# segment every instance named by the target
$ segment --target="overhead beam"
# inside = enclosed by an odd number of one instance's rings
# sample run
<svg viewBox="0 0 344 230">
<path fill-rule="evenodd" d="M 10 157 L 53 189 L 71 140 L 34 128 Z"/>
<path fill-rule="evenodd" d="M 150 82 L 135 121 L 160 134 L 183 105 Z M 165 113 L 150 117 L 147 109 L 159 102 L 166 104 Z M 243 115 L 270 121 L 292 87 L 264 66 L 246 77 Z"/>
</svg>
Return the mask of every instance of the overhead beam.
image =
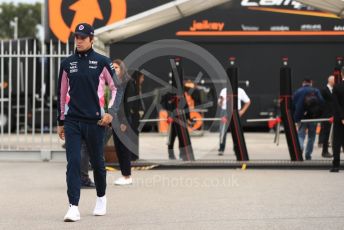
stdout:
<svg viewBox="0 0 344 230">
<path fill-rule="evenodd" d="M 147 31 L 177 20 L 197 13 L 220 5 L 229 2 L 233 0 L 176 0 L 152 9 L 127 18 L 118 22 L 100 28 L 95 31 L 95 36 L 104 44 L 111 44 Z"/>
</svg>

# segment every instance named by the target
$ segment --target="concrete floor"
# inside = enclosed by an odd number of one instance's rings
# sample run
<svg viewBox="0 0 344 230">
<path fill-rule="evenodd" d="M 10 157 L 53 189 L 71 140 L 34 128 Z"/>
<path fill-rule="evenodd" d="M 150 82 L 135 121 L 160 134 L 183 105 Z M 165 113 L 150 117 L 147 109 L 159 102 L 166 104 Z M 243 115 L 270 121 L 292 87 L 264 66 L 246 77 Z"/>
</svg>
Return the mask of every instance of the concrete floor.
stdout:
<svg viewBox="0 0 344 230">
<path fill-rule="evenodd" d="M 119 171 L 108 172 L 107 182 L 108 214 L 103 217 L 95 217 L 91 215 L 95 201 L 95 190 L 82 190 L 80 203 L 81 221 L 74 223 L 64 223 L 63 219 L 68 205 L 65 180 L 65 162 L 59 162 L 0 162 L 0 229 L 137 229 L 247 229 L 251 230 L 258 229 L 322 229 L 344 229 L 344 186 L 343 173 L 332 174 L 325 170 L 243 170 L 239 169 L 217 170 L 161 170 L 133 171 L 134 184 L 126 187 L 120 187 L 112 185 L 113 180 L 120 176 Z"/>
<path fill-rule="evenodd" d="M 0 160 L 39 160 L 40 156 L 41 150 L 55 151 L 55 156 L 54 160 L 61 161 L 65 161 L 65 150 L 61 147 L 63 142 L 59 140 L 57 134 L 50 135 L 46 134 L 42 136 L 38 135 L 33 138 L 31 136 L 21 135 L 17 136 L 13 134 L 10 139 L 8 136 L 0 137 Z M 245 138 L 249 156 L 251 160 L 290 160 L 286 139 L 283 132 L 280 136 L 280 143 L 278 147 L 273 143 L 274 137 L 274 133 L 245 133 Z M 196 160 L 216 160 L 220 159 L 233 160 L 235 159 L 230 133 L 227 134 L 226 148 L 224 156 L 218 156 L 217 151 L 219 147 L 219 134 L 215 132 L 208 132 L 206 130 L 202 136 L 191 136 L 191 140 Z M 144 160 L 168 160 L 167 147 L 167 136 L 156 133 L 140 133 L 140 158 Z M 313 155 L 313 159 L 323 159 L 321 156 L 321 149 L 315 144 Z M 176 150 L 179 143 L 177 139 L 174 146 Z M 26 151 L 33 151 L 32 156 Z M 175 154 L 178 155 L 177 149 Z M 111 139 L 109 144 L 111 145 Z"/>
</svg>

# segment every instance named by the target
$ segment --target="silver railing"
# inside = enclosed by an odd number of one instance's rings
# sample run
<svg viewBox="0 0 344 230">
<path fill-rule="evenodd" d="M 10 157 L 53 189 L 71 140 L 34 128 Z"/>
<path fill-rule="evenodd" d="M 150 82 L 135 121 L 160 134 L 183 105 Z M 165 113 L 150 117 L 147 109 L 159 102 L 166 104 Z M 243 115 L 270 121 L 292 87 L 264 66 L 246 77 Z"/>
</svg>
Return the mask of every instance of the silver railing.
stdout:
<svg viewBox="0 0 344 230">
<path fill-rule="evenodd" d="M 0 150 L 18 151 L 19 150 L 38 150 L 47 149 L 54 150 L 61 148 L 61 144 L 56 135 L 56 89 L 59 67 L 62 59 L 71 54 L 71 48 L 68 43 L 64 44 L 57 42 L 50 41 L 48 44 L 39 42 L 33 39 L 17 40 L 0 41 L 0 126 Z"/>
</svg>

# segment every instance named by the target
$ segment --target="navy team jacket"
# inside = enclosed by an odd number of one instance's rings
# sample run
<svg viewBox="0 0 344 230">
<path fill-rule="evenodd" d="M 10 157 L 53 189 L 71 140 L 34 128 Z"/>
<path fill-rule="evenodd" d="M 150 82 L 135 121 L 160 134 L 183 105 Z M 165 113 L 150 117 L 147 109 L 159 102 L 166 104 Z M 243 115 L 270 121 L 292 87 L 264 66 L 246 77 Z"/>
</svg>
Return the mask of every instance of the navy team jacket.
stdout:
<svg viewBox="0 0 344 230">
<path fill-rule="evenodd" d="M 59 126 L 63 126 L 65 119 L 94 123 L 101 119 L 102 115 L 106 112 L 104 110 L 105 100 L 104 96 L 105 92 L 105 86 L 107 83 L 111 91 L 111 99 L 109 103 L 109 108 L 111 107 L 115 99 L 117 90 L 114 81 L 113 77 L 116 77 L 113 65 L 110 59 L 97 53 L 92 48 L 84 53 L 77 52 L 67 58 L 61 63 L 59 75 L 57 94 L 58 94 L 57 109 L 57 122 Z"/>
</svg>

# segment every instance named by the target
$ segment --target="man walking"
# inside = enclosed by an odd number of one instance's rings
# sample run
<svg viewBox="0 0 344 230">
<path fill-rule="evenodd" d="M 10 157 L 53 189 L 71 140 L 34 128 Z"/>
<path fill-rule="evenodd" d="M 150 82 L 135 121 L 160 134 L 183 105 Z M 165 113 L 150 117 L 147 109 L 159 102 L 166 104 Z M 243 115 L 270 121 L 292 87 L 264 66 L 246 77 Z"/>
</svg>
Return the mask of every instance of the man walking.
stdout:
<svg viewBox="0 0 344 230">
<path fill-rule="evenodd" d="M 92 165 L 97 194 L 96 204 L 93 213 L 95 215 L 106 215 L 106 198 L 105 194 L 106 186 L 106 174 L 103 153 L 103 138 L 105 130 L 104 126 L 108 125 L 112 120 L 112 116 L 104 111 L 104 89 L 106 82 L 111 90 L 112 96 L 110 104 L 115 100 L 116 90 L 113 79 L 115 76 L 113 65 L 109 59 L 95 52 L 92 47 L 94 32 L 94 28 L 90 25 L 86 23 L 80 23 L 75 30 L 75 39 L 76 49 L 75 53 L 67 58 L 61 63 L 58 84 L 58 115 L 57 119 L 58 125 L 58 134 L 61 139 L 65 139 L 66 143 L 67 169 L 67 192 L 70 206 L 67 213 L 64 218 L 65 222 L 81 220 L 78 206 L 80 195 L 81 178 L 80 171 L 80 151 L 82 141 L 85 141 L 90 155 L 90 161 Z"/>
<path fill-rule="evenodd" d="M 312 80 L 307 78 L 303 80 L 302 87 L 297 90 L 293 96 L 293 100 L 294 116 L 295 122 L 297 122 L 299 127 L 298 130 L 298 136 L 300 145 L 302 152 L 304 149 L 304 142 L 307 131 L 308 133 L 308 140 L 305 152 L 305 160 L 311 160 L 311 155 L 313 151 L 313 148 L 316 135 L 316 130 L 317 122 L 311 122 L 303 123 L 299 122 L 303 119 L 307 119 L 318 118 L 321 116 L 321 105 L 324 101 L 321 95 L 319 90 L 313 87 L 312 86 Z"/>
<path fill-rule="evenodd" d="M 333 161 L 333 166 L 330 172 L 339 172 L 340 162 L 340 150 L 342 146 L 344 149 L 344 66 L 341 71 L 342 81 L 334 86 L 333 91 L 333 108 L 334 114 L 333 135 L 333 146 L 332 144 L 334 160 Z"/>
<path fill-rule="evenodd" d="M 335 80 L 333 75 L 331 75 L 330 77 L 329 75 L 327 86 L 321 89 L 321 94 L 324 99 L 325 102 L 323 107 L 322 116 L 324 118 L 329 118 L 333 116 L 333 104 L 332 93 Z M 329 122 L 322 122 L 321 125 L 321 130 L 319 136 L 319 140 L 322 144 L 322 157 L 326 158 L 330 158 L 333 156 L 329 153 L 328 149 L 330 132 L 331 128 L 331 123 Z"/>
<path fill-rule="evenodd" d="M 238 90 L 238 106 L 239 116 L 241 117 L 245 114 L 249 107 L 251 103 L 251 100 L 243 89 L 239 87 Z M 218 100 L 218 105 L 221 106 L 221 117 L 228 117 L 227 106 L 227 88 L 225 88 L 221 90 Z M 228 128 L 224 122 L 220 122 L 220 143 L 218 153 L 219 156 L 222 156 L 224 152 L 226 143 L 227 129 Z M 235 143 L 233 143 L 235 152 L 239 151 L 236 149 L 238 149 Z"/>
</svg>

